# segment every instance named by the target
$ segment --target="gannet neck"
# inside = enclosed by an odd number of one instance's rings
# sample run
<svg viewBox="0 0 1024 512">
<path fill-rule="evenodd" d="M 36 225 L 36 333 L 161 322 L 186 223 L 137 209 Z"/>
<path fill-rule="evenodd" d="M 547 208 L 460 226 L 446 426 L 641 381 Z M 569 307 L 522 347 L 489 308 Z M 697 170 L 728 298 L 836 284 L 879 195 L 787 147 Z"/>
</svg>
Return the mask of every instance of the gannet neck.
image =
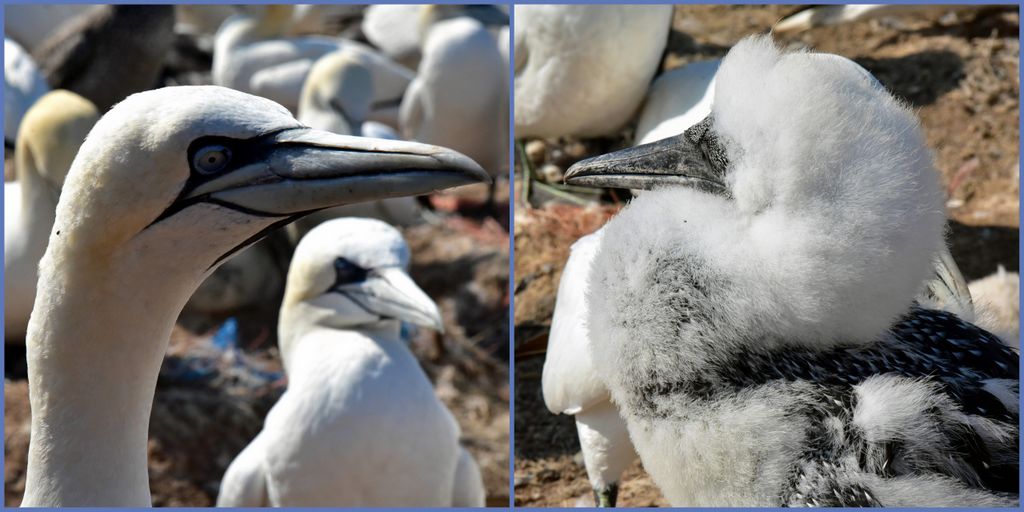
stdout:
<svg viewBox="0 0 1024 512">
<path fill-rule="evenodd" d="M 172 268 L 145 265 L 142 260 L 121 257 L 76 261 L 73 251 L 61 251 L 62 237 L 72 240 L 74 233 L 55 233 L 41 266 L 40 282 L 61 293 L 39 293 L 29 325 L 27 349 L 32 412 L 32 431 L 24 506 L 57 506 L 71 504 L 101 504 L 107 506 L 150 506 L 147 464 L 147 438 L 149 419 L 160 364 L 177 314 L 194 285 Z"/>
</svg>

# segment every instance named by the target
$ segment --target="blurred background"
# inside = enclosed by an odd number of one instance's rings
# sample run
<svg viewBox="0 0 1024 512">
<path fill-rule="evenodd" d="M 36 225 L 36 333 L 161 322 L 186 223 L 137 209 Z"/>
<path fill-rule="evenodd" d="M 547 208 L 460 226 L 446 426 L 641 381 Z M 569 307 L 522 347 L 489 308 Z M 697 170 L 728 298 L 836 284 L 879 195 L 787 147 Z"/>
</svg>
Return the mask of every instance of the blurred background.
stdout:
<svg viewBox="0 0 1024 512">
<path fill-rule="evenodd" d="M 1018 269 L 1019 213 L 1019 14 L 1017 6 L 919 6 L 870 12 L 806 11 L 806 6 L 675 5 L 666 38 L 649 43 L 655 77 L 689 64 L 722 58 L 737 41 L 748 35 L 766 33 L 775 26 L 775 40 L 784 48 L 805 48 L 849 57 L 868 70 L 896 97 L 906 101 L 917 113 L 947 194 L 950 251 L 968 282 L 994 274 L 1001 265 L 1015 280 Z M 532 98 L 524 98 L 526 77 L 521 46 L 529 48 L 529 58 L 539 53 L 521 33 L 530 31 L 516 7 L 516 91 L 515 220 L 515 454 L 514 489 L 516 506 L 594 506 L 572 416 L 552 414 L 545 406 L 541 392 L 541 377 L 548 331 L 562 269 L 574 240 L 599 228 L 629 200 L 630 191 L 583 189 L 561 185 L 564 171 L 577 160 L 634 145 L 642 137 L 636 132 L 651 79 L 643 78 L 635 85 L 640 92 L 621 124 L 599 133 L 584 129 L 542 130 L 539 123 L 520 126 L 521 108 L 532 108 Z M 637 461 L 622 475 L 617 506 L 628 507 L 663 506 L 667 504 Z M 593 96 L 606 82 L 595 65 L 587 78 Z M 603 34 L 616 45 L 629 47 L 631 33 Z M 1015 287 L 1011 307 L 1015 323 L 1019 309 Z M 635 55 L 625 62 L 640 60 L 646 56 Z M 593 57 L 598 64 L 603 56 L 599 51 Z"/>
<path fill-rule="evenodd" d="M 462 442 L 481 467 L 489 506 L 507 506 L 509 498 L 508 279 L 508 13 L 504 6 L 350 5 L 223 6 L 5 5 L 5 206 L 31 186 L 50 190 L 52 203 L 34 206 L 50 213 L 78 145 L 97 116 L 131 93 L 167 86 L 216 84 L 268 97 L 286 106 L 304 124 L 338 133 L 412 140 L 446 146 L 471 156 L 496 179 L 493 185 L 468 186 L 418 198 L 401 198 L 327 211 L 274 234 L 231 259 L 203 284 L 179 318 L 160 374 L 150 423 L 149 460 L 150 483 L 154 506 L 213 506 L 225 468 L 261 429 L 264 416 L 287 386 L 277 349 L 277 315 L 290 258 L 297 240 L 318 222 L 338 215 L 377 217 L 400 228 L 412 251 L 411 277 L 439 305 L 444 321 L 444 335 L 421 328 L 410 337 L 409 346 L 462 428 Z M 5 310 L 5 506 L 19 506 L 23 492 L 30 423 L 24 342 L 24 320 Z M 42 103 L 59 111 L 69 95 L 54 98 L 46 93 L 60 89 L 73 91 L 93 114 L 85 128 L 47 125 Z M 49 233 L 53 220 L 25 221 L 26 229 Z M 5 217 L 14 218 L 20 212 L 5 209 Z M 15 232 L 6 224 L 7 239 Z"/>
</svg>

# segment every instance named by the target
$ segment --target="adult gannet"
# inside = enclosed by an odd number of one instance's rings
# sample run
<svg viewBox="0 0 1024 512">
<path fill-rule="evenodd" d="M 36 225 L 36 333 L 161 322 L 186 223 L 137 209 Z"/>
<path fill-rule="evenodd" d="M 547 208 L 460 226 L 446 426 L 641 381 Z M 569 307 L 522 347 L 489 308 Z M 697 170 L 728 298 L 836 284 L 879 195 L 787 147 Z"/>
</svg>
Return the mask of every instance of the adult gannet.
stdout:
<svg viewBox="0 0 1024 512">
<path fill-rule="evenodd" d="M 434 23 L 427 34 L 418 74 L 403 97 L 400 114 L 401 133 L 405 139 L 449 146 L 471 156 L 493 176 L 504 175 L 508 167 L 508 91 L 506 66 L 494 38 L 482 23 L 472 18 L 464 16 Z"/>
<path fill-rule="evenodd" d="M 156 379 L 174 321 L 191 292 L 224 258 L 276 227 L 318 208 L 382 197 L 421 193 L 488 179 L 485 173 L 467 157 L 444 148 L 412 143 L 340 136 L 303 127 L 284 108 L 270 101 L 219 86 L 167 87 L 130 96 L 101 118 L 83 144 L 68 175 L 46 252 L 40 264 L 38 293 L 28 328 L 27 347 L 32 423 L 23 506 L 144 506 L 150 503 L 147 473 L 147 432 Z"/>
<path fill-rule="evenodd" d="M 349 218 L 328 221 L 311 230 L 299 243 L 291 263 L 280 317 L 279 340 L 282 360 L 289 379 L 289 388 L 268 414 L 263 430 L 229 467 L 223 479 L 217 506 L 484 506 L 480 474 L 469 484 L 478 501 L 453 504 L 458 464 L 476 465 L 471 457 L 462 458 L 457 423 L 435 394 L 431 383 L 401 336 L 401 322 L 439 330 L 444 328 L 436 304 L 408 277 L 409 251 L 399 231 L 385 223 L 369 219 Z"/>
<path fill-rule="evenodd" d="M 542 377 L 543 396 L 547 407 L 553 414 L 568 414 L 574 416 L 586 470 L 593 490 L 596 505 L 602 507 L 615 507 L 619 481 L 623 472 L 636 458 L 625 421 L 612 403 L 608 390 L 598 375 L 589 349 L 590 339 L 586 327 L 587 306 L 584 295 L 587 287 L 587 278 L 602 235 L 602 230 L 580 238 L 573 245 L 559 284 Z"/>
<path fill-rule="evenodd" d="M 719 59 L 692 63 L 666 72 L 658 76 L 651 85 L 641 108 L 634 140 L 640 145 L 677 135 L 705 118 L 710 112 L 714 94 L 715 75 L 720 64 Z"/>
<path fill-rule="evenodd" d="M 386 128 L 370 128 L 372 135 L 362 131 L 374 122 L 367 120 L 372 109 L 375 83 L 372 69 L 377 62 L 367 58 L 365 54 L 349 50 L 339 50 L 320 58 L 311 69 L 303 89 L 297 118 L 304 124 L 310 127 L 344 135 L 373 136 L 380 138 L 398 139 L 397 134 L 388 132 Z M 395 226 L 411 226 L 423 222 L 423 209 L 414 197 L 397 197 L 343 206 L 321 211 L 302 219 L 295 224 L 301 236 L 315 225 L 328 219 L 343 216 L 369 217 L 385 221 Z"/>
<path fill-rule="evenodd" d="M 830 26 L 859 21 L 872 19 L 885 16 L 915 14 L 938 11 L 943 12 L 980 8 L 980 5 L 954 5 L 944 4 L 940 5 L 910 4 L 850 4 L 846 5 L 833 5 L 812 7 L 796 13 L 783 19 L 772 28 L 773 32 L 781 34 L 796 33 L 808 30 L 815 27 Z"/>
<path fill-rule="evenodd" d="M 15 158 L 16 181 L 4 184 L 4 333 L 7 340 L 22 343 L 35 297 L 38 264 L 46 248 L 62 186 L 80 145 L 99 117 L 96 107 L 77 94 L 63 90 L 55 90 L 46 94 L 27 111 L 19 134 Z"/>
<path fill-rule="evenodd" d="M 667 41 L 672 15 L 671 5 L 516 5 L 514 31 L 515 82 L 515 137 L 605 136 L 615 134 L 636 112 L 658 67 Z"/>
<path fill-rule="evenodd" d="M 500 6 L 490 5 L 441 4 L 433 5 L 418 5 L 378 4 L 369 6 L 364 13 L 361 28 L 368 41 L 390 58 L 412 69 L 416 69 L 419 65 L 423 43 L 432 24 L 436 22 L 461 16 L 471 17 L 489 26 L 508 25 L 508 13 L 500 11 Z"/>
<path fill-rule="evenodd" d="M 595 367 L 629 425 L 630 436 L 647 470 L 672 505 L 790 505 L 979 506 L 1017 503 L 1018 356 L 992 335 L 947 313 L 919 308 L 912 303 L 942 244 L 943 196 L 914 115 L 847 61 L 804 53 L 782 54 L 768 38 L 748 38 L 732 49 L 719 68 L 712 115 L 680 136 L 576 163 L 566 175 L 571 184 L 649 188 L 605 226 L 589 279 L 587 324 Z"/>
<path fill-rule="evenodd" d="M 301 37 L 285 37 L 290 28 L 293 5 L 272 5 L 258 15 L 242 14 L 227 19 L 216 34 L 212 75 L 214 83 L 265 97 L 277 101 L 296 113 L 303 85 L 310 70 L 316 60 L 329 53 L 344 49 L 360 52 L 374 63 L 372 67 L 375 82 L 374 103 L 369 119 L 386 123 L 396 128 L 398 107 L 405 90 L 413 78 L 412 72 L 362 44 L 338 38 L 309 36 Z"/>
<path fill-rule="evenodd" d="M 174 7 L 169 5 L 108 5 L 72 19 L 54 32 L 33 54 L 51 87 L 71 90 L 92 101 L 101 112 L 105 112 L 113 105 L 131 94 L 156 87 L 166 56 L 173 44 Z"/>
<path fill-rule="evenodd" d="M 4 46 L 4 58 L 5 62 L 4 77 L 4 136 L 5 147 L 14 149 L 19 126 L 28 109 L 41 97 L 49 91 L 49 87 L 33 59 L 18 43 L 5 37 Z"/>
</svg>

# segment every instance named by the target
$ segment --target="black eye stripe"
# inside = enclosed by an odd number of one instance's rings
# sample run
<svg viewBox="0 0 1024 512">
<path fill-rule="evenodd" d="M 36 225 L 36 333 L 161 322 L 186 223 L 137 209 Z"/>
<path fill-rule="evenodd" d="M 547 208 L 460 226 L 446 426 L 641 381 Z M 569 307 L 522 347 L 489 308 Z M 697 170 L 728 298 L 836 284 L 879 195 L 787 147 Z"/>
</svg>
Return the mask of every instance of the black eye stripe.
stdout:
<svg viewBox="0 0 1024 512">
<path fill-rule="evenodd" d="M 358 265 L 343 257 L 337 257 L 334 262 L 335 274 L 335 282 L 332 288 L 336 288 L 345 285 L 365 281 L 370 272 L 366 269 Z"/>
</svg>

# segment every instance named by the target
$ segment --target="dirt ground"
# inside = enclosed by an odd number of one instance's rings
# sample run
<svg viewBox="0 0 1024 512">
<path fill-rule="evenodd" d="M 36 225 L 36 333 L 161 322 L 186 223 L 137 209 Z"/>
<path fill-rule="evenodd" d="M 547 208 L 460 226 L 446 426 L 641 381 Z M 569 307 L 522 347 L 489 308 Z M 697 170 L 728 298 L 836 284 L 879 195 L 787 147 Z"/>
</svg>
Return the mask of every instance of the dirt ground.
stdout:
<svg viewBox="0 0 1024 512">
<path fill-rule="evenodd" d="M 1018 102 L 1019 16 L 1016 5 L 987 9 L 882 18 L 835 27 L 818 28 L 790 37 L 779 37 L 780 42 L 848 56 L 870 70 L 890 91 L 916 108 L 948 194 L 949 238 L 952 253 L 968 281 L 993 273 L 999 264 L 1012 271 L 1018 270 L 1019 211 Z M 544 350 L 555 293 L 570 243 L 596 229 L 621 205 L 624 198 L 603 194 L 601 207 L 569 205 L 534 184 L 530 208 L 517 199 L 515 230 L 515 295 L 516 357 L 514 478 L 516 506 L 575 506 L 593 503 L 571 417 L 552 415 L 543 405 L 539 384 Z M 688 6 L 677 6 L 663 69 L 670 69 L 689 62 L 722 57 L 744 35 L 766 32 L 773 23 L 801 8 L 792 6 Z M 591 140 L 549 140 L 528 145 L 527 159 L 555 184 L 564 170 L 576 160 L 632 144 L 632 126 L 627 126 L 620 137 Z M 618 506 L 663 506 L 667 504 L 637 461 L 624 477 Z"/>
</svg>

